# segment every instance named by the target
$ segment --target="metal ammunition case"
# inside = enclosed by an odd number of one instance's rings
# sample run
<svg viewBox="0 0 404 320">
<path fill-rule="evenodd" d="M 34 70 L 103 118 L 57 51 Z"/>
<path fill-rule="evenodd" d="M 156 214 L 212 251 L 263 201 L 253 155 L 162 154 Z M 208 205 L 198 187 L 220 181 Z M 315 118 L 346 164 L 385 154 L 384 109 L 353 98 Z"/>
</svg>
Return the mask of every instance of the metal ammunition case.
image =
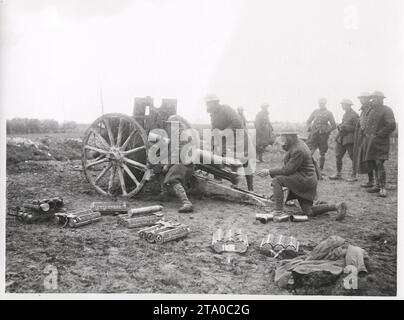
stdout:
<svg viewBox="0 0 404 320">
<path fill-rule="evenodd" d="M 156 243 L 161 244 L 166 242 L 184 237 L 190 233 L 190 229 L 186 226 L 181 226 L 173 229 L 164 231 L 162 232 L 158 232 L 155 238 Z"/>
<path fill-rule="evenodd" d="M 91 205 L 91 209 L 98 212 L 103 213 L 127 213 L 128 211 L 128 206 L 126 202 L 93 202 Z"/>
<path fill-rule="evenodd" d="M 24 203 L 23 206 L 23 208 L 31 211 L 38 212 L 46 212 L 50 210 L 50 208 L 49 204 L 45 203 L 38 204 L 28 203 Z"/>
<path fill-rule="evenodd" d="M 99 212 L 95 212 L 90 209 L 85 209 L 87 210 L 80 210 L 68 213 L 67 215 L 69 228 L 70 227 L 74 228 L 78 227 L 98 221 L 101 219 L 101 215 Z"/>
<path fill-rule="evenodd" d="M 156 224 L 161 218 L 161 216 L 153 213 L 152 214 L 146 215 L 134 216 L 130 216 L 120 217 L 118 221 L 118 223 L 128 228 L 133 228 L 149 226 Z"/>
</svg>

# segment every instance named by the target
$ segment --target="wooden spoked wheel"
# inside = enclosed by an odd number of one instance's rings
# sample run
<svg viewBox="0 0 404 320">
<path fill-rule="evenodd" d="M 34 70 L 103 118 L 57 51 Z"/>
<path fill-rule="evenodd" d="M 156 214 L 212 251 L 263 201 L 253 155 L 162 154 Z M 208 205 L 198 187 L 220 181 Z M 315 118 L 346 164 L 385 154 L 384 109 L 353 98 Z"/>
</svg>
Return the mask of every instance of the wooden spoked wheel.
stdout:
<svg viewBox="0 0 404 320">
<path fill-rule="evenodd" d="M 101 194 L 108 196 L 116 196 L 131 197 L 137 194 L 141 190 L 145 183 L 149 179 L 150 173 L 147 164 L 147 157 L 148 145 L 146 133 L 139 123 L 132 118 L 126 115 L 113 113 L 114 114 L 106 114 L 96 119 L 86 131 L 83 139 L 82 154 L 82 162 L 85 175 L 90 184 Z"/>
</svg>

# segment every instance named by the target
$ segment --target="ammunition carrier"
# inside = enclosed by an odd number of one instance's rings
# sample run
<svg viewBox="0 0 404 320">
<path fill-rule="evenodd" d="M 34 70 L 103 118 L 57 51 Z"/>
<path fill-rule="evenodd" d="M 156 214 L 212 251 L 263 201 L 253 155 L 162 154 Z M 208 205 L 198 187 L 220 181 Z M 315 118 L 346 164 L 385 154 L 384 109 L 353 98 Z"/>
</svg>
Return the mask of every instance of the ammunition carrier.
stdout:
<svg viewBox="0 0 404 320">
<path fill-rule="evenodd" d="M 58 225 L 63 225 L 63 228 L 67 226 L 73 228 L 79 227 L 85 225 L 101 220 L 101 212 L 95 212 L 89 208 L 84 210 L 78 210 L 67 213 L 55 213 L 55 223 Z"/>
<path fill-rule="evenodd" d="M 236 230 L 234 233 L 232 229 L 224 230 L 220 228 L 215 232 L 213 233 L 211 246 L 214 251 L 218 253 L 227 252 L 245 253 L 248 248 L 248 242 L 247 235 L 242 233 L 241 229 Z"/>
<path fill-rule="evenodd" d="M 277 257 L 281 254 L 283 258 L 292 258 L 298 255 L 300 243 L 296 238 L 292 237 L 288 237 L 281 235 L 268 234 L 262 241 L 260 247 L 261 252 L 272 257 Z"/>
</svg>

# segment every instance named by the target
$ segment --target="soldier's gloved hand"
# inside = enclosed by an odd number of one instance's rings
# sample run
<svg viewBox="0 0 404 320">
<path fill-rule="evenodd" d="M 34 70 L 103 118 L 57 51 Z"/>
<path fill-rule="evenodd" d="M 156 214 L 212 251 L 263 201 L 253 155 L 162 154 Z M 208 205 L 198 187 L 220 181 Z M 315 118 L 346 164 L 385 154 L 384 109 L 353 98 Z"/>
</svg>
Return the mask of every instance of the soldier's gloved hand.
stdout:
<svg viewBox="0 0 404 320">
<path fill-rule="evenodd" d="M 269 175 L 270 175 L 270 170 L 268 169 L 263 169 L 259 171 L 258 170 L 257 175 L 261 177 L 265 177 Z"/>
</svg>

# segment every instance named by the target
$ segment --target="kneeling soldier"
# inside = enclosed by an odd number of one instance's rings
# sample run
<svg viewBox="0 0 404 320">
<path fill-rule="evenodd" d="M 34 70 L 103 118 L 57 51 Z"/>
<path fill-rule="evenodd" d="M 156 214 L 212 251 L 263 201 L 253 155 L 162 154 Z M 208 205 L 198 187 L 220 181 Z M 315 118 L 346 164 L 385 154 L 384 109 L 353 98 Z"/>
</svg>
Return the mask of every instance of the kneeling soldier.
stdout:
<svg viewBox="0 0 404 320">
<path fill-rule="evenodd" d="M 311 152 L 307 145 L 297 137 L 297 133 L 283 133 L 281 136 L 281 144 L 283 149 L 287 152 L 284 158 L 284 167 L 276 169 L 264 169 L 257 173 L 259 176 L 264 177 L 269 175 L 273 178 L 272 183 L 273 193 L 275 201 L 275 209 L 273 212 L 275 222 L 277 216 L 283 215 L 284 198 L 283 187 L 290 189 L 289 197 L 285 200 L 297 199 L 304 214 L 308 216 L 314 216 L 331 211 L 338 211 L 338 215 L 337 220 L 342 220 L 347 210 L 345 202 L 338 206 L 334 205 L 317 205 L 313 206 L 313 201 L 316 199 L 318 178 L 319 173 L 316 164 L 312 157 Z"/>
</svg>

